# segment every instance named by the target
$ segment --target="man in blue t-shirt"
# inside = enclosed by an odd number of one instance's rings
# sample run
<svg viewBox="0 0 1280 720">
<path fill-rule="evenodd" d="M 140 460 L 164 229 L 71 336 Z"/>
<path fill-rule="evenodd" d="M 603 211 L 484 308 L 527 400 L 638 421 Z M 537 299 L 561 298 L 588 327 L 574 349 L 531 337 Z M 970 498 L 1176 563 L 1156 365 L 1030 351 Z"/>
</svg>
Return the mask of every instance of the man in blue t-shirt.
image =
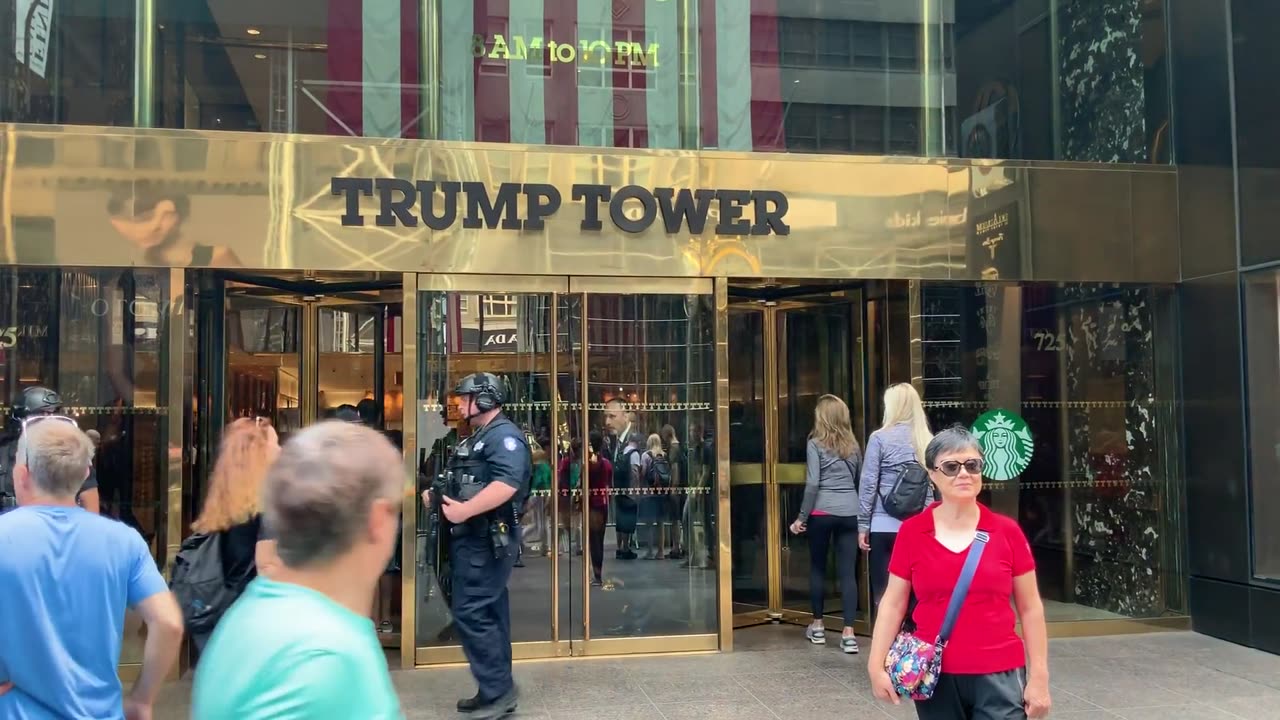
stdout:
<svg viewBox="0 0 1280 720">
<path fill-rule="evenodd" d="M 9 720 L 122 720 L 149 720 L 160 685 L 177 660 L 183 630 L 182 614 L 141 537 L 133 528 L 78 508 L 75 497 L 88 474 L 92 450 L 90 441 L 71 419 L 56 414 L 27 419 L 18 443 L 13 478 L 18 508 L 0 516 L 0 717 Z M 124 697 L 117 673 L 126 608 L 136 610 L 148 628 L 141 673 L 128 698 Z"/>
</svg>

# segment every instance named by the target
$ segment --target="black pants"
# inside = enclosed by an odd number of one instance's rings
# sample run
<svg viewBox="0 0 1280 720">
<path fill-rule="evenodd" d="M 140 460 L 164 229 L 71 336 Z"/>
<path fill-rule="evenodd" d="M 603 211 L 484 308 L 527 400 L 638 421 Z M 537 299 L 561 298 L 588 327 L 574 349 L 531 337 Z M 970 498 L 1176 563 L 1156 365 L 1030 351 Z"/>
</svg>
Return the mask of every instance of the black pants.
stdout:
<svg viewBox="0 0 1280 720">
<path fill-rule="evenodd" d="M 856 516 L 812 515 L 808 520 L 806 532 L 810 547 L 810 585 L 811 607 L 814 620 L 823 618 L 828 549 L 833 543 L 836 551 L 836 562 L 841 590 L 844 626 L 849 627 L 853 626 L 857 607 L 857 583 L 856 574 L 858 549 L 858 529 Z"/>
<path fill-rule="evenodd" d="M 889 565 L 897 534 L 886 532 L 872 532 L 869 536 L 869 578 L 873 608 L 877 607 L 887 587 L 889 571 Z"/>
<path fill-rule="evenodd" d="M 589 524 L 588 542 L 590 559 L 594 575 L 597 580 L 601 580 L 604 555 L 604 544 L 605 534 L 608 517 L 608 510 L 607 505 L 602 507 L 589 509 Z"/>
<path fill-rule="evenodd" d="M 513 688 L 510 607 L 507 586 L 517 554 L 514 546 L 510 547 L 507 558 L 496 559 L 488 537 L 466 536 L 453 539 L 450 545 L 450 558 L 453 576 L 453 591 L 452 606 L 456 631 L 478 687 L 479 695 L 484 702 L 493 702 Z M 517 547 L 522 540 L 517 528 L 511 540 Z"/>
<path fill-rule="evenodd" d="M 981 675 L 953 675 L 944 673 L 939 678 L 933 697 L 929 700 L 916 702 L 915 706 L 919 720 L 1025 720 L 1026 715 L 1023 703 L 1024 673 L 1022 668 L 1000 673 Z"/>
</svg>

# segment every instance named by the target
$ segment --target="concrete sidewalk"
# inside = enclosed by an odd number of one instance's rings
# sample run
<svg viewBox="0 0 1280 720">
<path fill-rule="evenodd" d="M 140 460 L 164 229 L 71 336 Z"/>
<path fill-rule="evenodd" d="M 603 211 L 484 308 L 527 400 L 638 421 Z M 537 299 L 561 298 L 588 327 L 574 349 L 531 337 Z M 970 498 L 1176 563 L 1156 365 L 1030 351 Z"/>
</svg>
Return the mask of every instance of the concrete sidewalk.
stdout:
<svg viewBox="0 0 1280 720">
<path fill-rule="evenodd" d="M 835 646 L 818 647 L 805 643 L 801 627 L 766 626 L 737 632 L 733 654 L 528 662 L 517 664 L 516 673 L 522 692 L 520 711 L 513 717 L 597 720 L 715 718 L 793 720 L 915 718 L 912 708 L 879 705 L 870 699 L 863 657 L 842 655 Z M 1055 640 L 1051 646 L 1052 717 L 1073 720 L 1280 720 L 1280 658 L 1192 633 L 1160 634 Z M 462 717 L 452 709 L 457 698 L 473 694 L 475 688 L 465 667 L 393 672 L 408 720 Z M 157 718 L 185 718 L 189 687 L 184 683 L 167 688 L 163 707 L 157 708 Z"/>
</svg>

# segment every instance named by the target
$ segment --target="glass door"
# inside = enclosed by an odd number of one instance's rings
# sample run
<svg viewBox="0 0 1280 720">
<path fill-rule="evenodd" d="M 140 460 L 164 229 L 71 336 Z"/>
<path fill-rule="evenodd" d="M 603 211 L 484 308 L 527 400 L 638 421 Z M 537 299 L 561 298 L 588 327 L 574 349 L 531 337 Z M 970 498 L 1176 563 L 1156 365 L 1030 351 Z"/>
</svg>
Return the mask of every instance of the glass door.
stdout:
<svg viewBox="0 0 1280 720">
<path fill-rule="evenodd" d="M 510 582 L 512 639 L 515 658 L 569 655 L 574 626 L 581 626 L 582 498 L 571 471 L 576 431 L 572 408 L 580 406 L 578 357 L 569 350 L 574 334 L 561 317 L 579 316 L 563 279 L 479 278 L 462 287 L 446 278 L 424 276 L 419 280 L 416 441 L 419 493 L 443 472 L 456 444 L 471 431 L 449 394 L 462 378 L 474 372 L 488 372 L 498 376 L 506 390 L 505 415 L 523 429 L 533 454 L 534 472 L 531 497 L 523 510 L 521 556 Z M 451 596 L 446 539 L 433 535 L 426 508 L 419 506 L 416 535 L 416 657 L 419 664 L 459 661 L 463 658 L 456 634 L 443 611 Z"/>
<path fill-rule="evenodd" d="M 806 622 L 810 619 L 809 592 L 810 558 L 807 537 L 789 532 L 803 499 L 805 480 L 805 451 L 817 401 L 824 393 L 838 396 L 849 405 L 855 435 L 861 444 L 865 438 L 864 303 L 860 289 L 780 301 L 757 301 L 732 305 L 729 320 L 730 335 L 731 491 L 734 622 L 737 628 L 771 621 Z M 834 556 L 828 559 L 824 613 L 838 626 L 841 607 Z M 865 558 L 859 555 L 858 630 L 869 632 Z"/>
<path fill-rule="evenodd" d="M 442 473 L 456 444 L 470 429 L 448 396 L 461 377 L 480 370 L 498 375 L 507 389 L 506 415 L 526 431 L 534 457 L 533 493 L 523 509 L 521 559 L 509 583 L 514 658 L 716 649 L 720 636 L 715 428 L 715 310 L 710 281 L 622 280 L 615 278 L 449 278 L 420 275 L 417 306 L 416 444 L 419 491 Z M 463 654 L 445 611 L 451 594 L 446 542 L 432 532 L 426 508 L 418 508 L 416 521 L 416 662 L 422 664 L 460 661 Z"/>
</svg>

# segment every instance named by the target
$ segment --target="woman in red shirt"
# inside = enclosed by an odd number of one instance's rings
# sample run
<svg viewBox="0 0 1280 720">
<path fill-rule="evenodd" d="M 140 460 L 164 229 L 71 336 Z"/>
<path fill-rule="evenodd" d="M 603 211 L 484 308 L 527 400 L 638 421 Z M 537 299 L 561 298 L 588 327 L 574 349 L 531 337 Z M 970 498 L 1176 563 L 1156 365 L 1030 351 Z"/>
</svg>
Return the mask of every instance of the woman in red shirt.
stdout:
<svg viewBox="0 0 1280 720">
<path fill-rule="evenodd" d="M 868 669 L 875 697 L 898 704 L 900 700 L 885 668 L 886 655 L 903 622 L 911 593 L 918 599 L 913 616 L 917 636 L 929 642 L 937 636 L 969 548 L 980 529 L 990 536 L 943 654 L 942 670 L 932 699 L 915 703 L 920 720 L 970 720 L 976 718 L 1042 718 L 1050 709 L 1047 629 L 1030 546 L 1016 521 L 993 512 L 977 501 L 982 485 L 983 453 L 976 437 L 959 425 L 938 434 L 927 446 L 924 461 L 941 500 L 902 524 L 890 561 L 888 583 L 875 624 Z M 1026 645 L 1014 628 L 1020 618 Z"/>
</svg>

